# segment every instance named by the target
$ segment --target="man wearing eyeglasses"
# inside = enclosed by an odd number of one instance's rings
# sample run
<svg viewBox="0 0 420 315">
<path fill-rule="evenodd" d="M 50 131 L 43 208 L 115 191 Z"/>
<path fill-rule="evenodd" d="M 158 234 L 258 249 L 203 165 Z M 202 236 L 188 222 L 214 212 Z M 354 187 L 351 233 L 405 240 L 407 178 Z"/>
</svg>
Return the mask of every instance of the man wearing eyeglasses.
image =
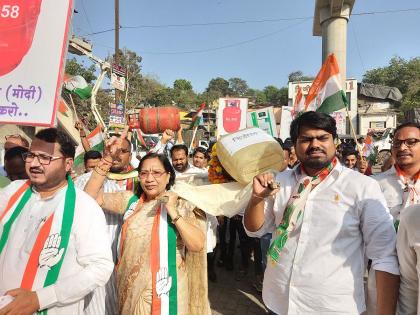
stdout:
<svg viewBox="0 0 420 315">
<path fill-rule="evenodd" d="M 416 123 L 405 123 L 396 128 L 394 135 L 392 146 L 392 157 L 396 161 L 393 167 L 375 177 L 378 181 L 385 196 L 390 211 L 394 218 L 395 226 L 398 230 L 397 237 L 397 251 L 400 264 L 401 277 L 400 292 L 398 307 L 399 314 L 416 314 L 417 310 L 418 288 L 418 274 L 416 270 L 417 259 L 415 253 L 416 247 L 420 242 L 420 238 L 415 238 L 420 227 L 416 222 L 420 222 L 419 211 L 404 214 L 407 208 L 420 204 L 420 124 Z"/>
<path fill-rule="evenodd" d="M 134 191 L 136 188 L 138 180 L 138 172 L 130 165 L 131 157 L 131 142 L 125 137 L 121 144 L 122 147 L 118 157 L 114 161 L 105 181 L 103 187 L 104 192 L 108 193 L 127 190 Z M 105 286 L 97 288 L 94 292 L 85 299 L 85 309 L 84 311 L 86 315 L 95 314 L 100 314 L 113 315 L 118 313 L 118 308 L 116 288 L 116 279 L 114 271 L 108 282 Z M 123 215 L 115 214 L 103 208 L 106 221 L 108 236 L 112 250 L 113 258 L 115 264 L 117 261 L 117 254 L 118 236 L 121 230 L 123 219 Z M 78 177 L 75 182 L 76 187 L 83 189 L 90 178 L 92 171 Z"/>
<path fill-rule="evenodd" d="M 404 208 L 410 205 L 420 203 L 420 183 L 419 179 L 420 173 L 420 124 L 414 123 L 405 123 L 396 128 L 394 135 L 391 152 L 395 162 L 394 166 L 387 171 L 379 174 L 374 177 L 379 183 L 384 194 L 389 208 L 397 226 L 399 221 L 399 217 Z"/>
<path fill-rule="evenodd" d="M 75 188 L 69 175 L 73 162 L 75 150 L 69 138 L 55 128 L 48 128 L 37 133 L 28 152 L 22 154 L 29 180 L 16 180 L 0 192 L 0 300 L 3 304 L 0 309 L 0 315 L 11 314 L 31 314 L 46 311 L 50 314 L 80 314 L 83 309 L 85 296 L 97 287 L 105 284 L 113 271 L 113 263 L 106 232 L 104 215 L 97 203 L 81 190 Z"/>
</svg>

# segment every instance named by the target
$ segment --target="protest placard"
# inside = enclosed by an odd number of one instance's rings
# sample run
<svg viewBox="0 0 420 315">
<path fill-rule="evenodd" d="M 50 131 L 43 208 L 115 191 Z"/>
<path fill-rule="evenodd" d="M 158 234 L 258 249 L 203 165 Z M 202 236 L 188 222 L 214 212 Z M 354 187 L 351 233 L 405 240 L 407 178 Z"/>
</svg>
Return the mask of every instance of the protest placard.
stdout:
<svg viewBox="0 0 420 315">
<path fill-rule="evenodd" d="M 248 98 L 219 98 L 219 104 L 217 114 L 217 128 L 218 136 L 220 136 L 240 130 L 246 128 L 246 124 L 248 103 Z"/>
<path fill-rule="evenodd" d="M 276 127 L 276 123 L 272 106 L 248 112 L 247 117 L 247 127 L 257 127 L 263 130 L 273 137 L 277 137 L 278 135 Z"/>
<path fill-rule="evenodd" d="M 15 0 L 12 5 L 10 1 L 0 1 L 0 123 L 7 124 L 16 124 L 38 126 L 51 126 L 55 124 L 55 118 L 61 91 L 64 62 L 67 50 L 68 35 L 73 9 L 73 0 L 35 0 L 31 1 L 23 0 Z"/>
</svg>

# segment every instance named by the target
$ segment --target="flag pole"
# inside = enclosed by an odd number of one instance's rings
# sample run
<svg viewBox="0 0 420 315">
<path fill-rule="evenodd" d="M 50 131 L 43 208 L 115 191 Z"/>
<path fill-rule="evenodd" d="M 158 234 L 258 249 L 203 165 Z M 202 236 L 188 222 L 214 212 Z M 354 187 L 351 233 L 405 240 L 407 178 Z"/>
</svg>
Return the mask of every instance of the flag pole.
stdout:
<svg viewBox="0 0 420 315">
<path fill-rule="evenodd" d="M 70 92 L 69 94 L 70 98 L 72 107 L 73 109 L 74 114 L 77 120 L 78 121 L 79 121 L 79 117 L 78 117 L 74 102 L 72 96 Z"/>
<path fill-rule="evenodd" d="M 361 158 L 363 157 L 363 153 L 362 150 L 359 145 L 357 141 L 357 138 L 354 127 L 352 123 L 352 121 L 349 113 L 348 108 L 349 107 L 345 106 L 347 117 L 348 117 L 351 131 L 356 144 L 357 149 Z"/>
<path fill-rule="evenodd" d="M 190 143 L 189 149 L 188 151 L 190 154 L 192 147 L 192 146 L 194 142 L 198 128 L 198 126 L 194 128 L 192 139 Z"/>
</svg>

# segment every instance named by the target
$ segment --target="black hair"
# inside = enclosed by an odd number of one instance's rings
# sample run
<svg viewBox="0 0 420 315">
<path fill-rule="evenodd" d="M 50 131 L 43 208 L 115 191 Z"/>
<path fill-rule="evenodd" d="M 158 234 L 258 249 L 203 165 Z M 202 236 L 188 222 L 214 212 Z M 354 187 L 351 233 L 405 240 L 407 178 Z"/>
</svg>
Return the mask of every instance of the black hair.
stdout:
<svg viewBox="0 0 420 315">
<path fill-rule="evenodd" d="M 60 146 L 60 151 L 66 158 L 70 158 L 74 159 L 75 151 L 75 147 L 72 142 L 70 138 L 63 132 L 55 128 L 48 128 L 39 131 L 34 137 L 38 139 L 50 143 L 58 143 Z"/>
<path fill-rule="evenodd" d="M 274 138 L 280 145 L 283 150 L 284 148 L 284 143 L 282 139 L 280 138 L 278 138 L 274 137 Z"/>
<path fill-rule="evenodd" d="M 5 155 L 4 157 L 5 161 L 9 161 L 17 157 L 21 158 L 23 161 L 22 154 L 28 152 L 28 149 L 24 147 L 18 146 L 16 146 L 6 151 Z"/>
<path fill-rule="evenodd" d="M 300 132 L 302 127 L 309 127 L 315 129 L 320 129 L 325 131 L 329 133 L 333 136 L 333 140 L 337 138 L 337 132 L 336 123 L 333 117 L 327 114 L 311 111 L 309 111 L 304 113 L 292 121 L 290 128 L 290 133 L 292 141 L 295 145 Z"/>
<path fill-rule="evenodd" d="M 199 147 L 195 148 L 195 149 L 193 153 L 193 158 L 196 154 L 197 153 L 202 153 L 204 155 L 205 159 L 209 160 L 210 158 L 207 150 L 203 147 Z"/>
<path fill-rule="evenodd" d="M 357 158 L 358 158 L 358 154 L 359 155 L 357 151 L 353 150 L 344 150 L 342 154 L 342 159 L 344 160 L 347 156 L 352 155 L 353 155 Z"/>
<path fill-rule="evenodd" d="M 175 181 L 175 176 L 176 178 L 175 172 L 169 160 L 164 154 L 152 153 L 148 153 L 141 159 L 137 169 L 139 173 L 140 172 L 144 161 L 151 159 L 156 158 L 161 162 L 166 172 L 170 174 L 169 182 L 166 186 L 166 190 L 168 190 L 174 185 Z M 136 190 L 136 194 L 139 198 L 142 194 L 143 190 L 141 186 L 139 182 Z"/>
<path fill-rule="evenodd" d="M 102 154 L 98 151 L 92 150 L 88 151 L 84 154 L 84 163 L 86 164 L 88 160 L 93 159 L 100 159 L 102 158 Z"/>
<path fill-rule="evenodd" d="M 174 145 L 171 149 L 170 152 L 171 158 L 172 156 L 174 151 L 183 150 L 184 150 L 184 151 L 187 157 L 188 155 L 188 147 L 184 144 L 176 144 L 178 145 Z"/>
<path fill-rule="evenodd" d="M 398 131 L 402 129 L 407 127 L 418 128 L 420 131 L 420 125 L 419 123 L 411 122 L 406 122 L 408 123 L 404 123 L 400 125 L 396 128 L 394 132 L 394 136 L 396 135 Z"/>
</svg>

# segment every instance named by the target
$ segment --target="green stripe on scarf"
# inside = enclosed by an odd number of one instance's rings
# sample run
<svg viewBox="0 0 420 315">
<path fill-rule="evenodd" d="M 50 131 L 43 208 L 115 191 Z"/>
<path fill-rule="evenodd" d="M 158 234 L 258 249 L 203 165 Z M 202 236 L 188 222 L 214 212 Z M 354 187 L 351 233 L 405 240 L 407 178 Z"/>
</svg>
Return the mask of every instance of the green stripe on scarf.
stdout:
<svg viewBox="0 0 420 315">
<path fill-rule="evenodd" d="M 171 217 L 167 214 L 168 236 L 168 272 L 170 277 L 172 277 L 172 285 L 169 294 L 169 315 L 176 315 L 178 310 L 177 301 L 177 275 L 176 256 L 176 252 L 177 248 L 176 243 L 176 237 L 175 226 L 171 222 Z"/>
<path fill-rule="evenodd" d="M 61 240 L 60 247 L 64 248 L 64 252 L 60 261 L 55 265 L 48 271 L 46 279 L 44 283 L 44 287 L 46 287 L 53 284 L 57 281 L 60 270 L 62 266 L 67 249 L 70 238 L 73 223 L 75 206 L 76 194 L 75 187 L 69 175 L 68 178 L 68 186 L 66 191 L 65 200 L 64 210 L 60 235 L 61 235 Z M 36 313 L 39 315 L 47 315 L 49 310 L 45 310 Z"/>
<path fill-rule="evenodd" d="M 11 228 L 13 224 L 30 198 L 32 194 L 32 189 L 30 186 L 25 192 L 14 211 L 10 218 L 6 223 L 4 226 L 2 234 L 0 240 L 0 254 L 1 254 L 4 247 L 7 242 Z"/>
</svg>

